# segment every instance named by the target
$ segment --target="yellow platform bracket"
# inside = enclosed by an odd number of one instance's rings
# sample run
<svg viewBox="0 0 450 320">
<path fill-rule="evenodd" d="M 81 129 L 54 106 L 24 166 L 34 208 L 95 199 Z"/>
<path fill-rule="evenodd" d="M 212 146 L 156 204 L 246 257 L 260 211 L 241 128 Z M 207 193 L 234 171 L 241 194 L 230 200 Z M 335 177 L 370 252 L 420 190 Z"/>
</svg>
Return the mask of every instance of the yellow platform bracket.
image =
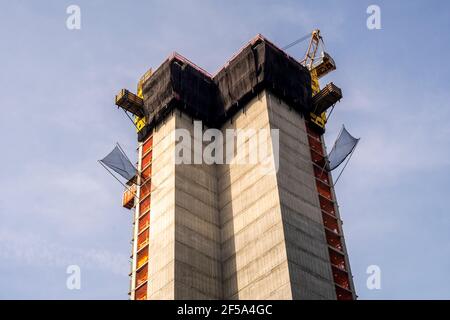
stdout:
<svg viewBox="0 0 450 320">
<path fill-rule="evenodd" d="M 137 96 L 141 98 L 142 99 L 144 99 L 143 92 L 143 84 L 152 74 L 152 69 L 149 69 L 141 78 L 138 82 L 137 89 Z M 147 123 L 147 120 L 145 116 L 141 117 L 135 116 L 134 122 L 136 126 L 136 131 L 139 132 L 144 128 Z"/>
<path fill-rule="evenodd" d="M 310 112 L 310 115 L 311 121 L 323 129 L 325 128 L 326 120 L 327 122 L 326 112 L 323 112 L 319 115 L 315 114 L 314 112 Z M 310 70 L 311 79 L 312 95 L 313 96 L 320 92 L 320 89 L 319 78 L 317 75 L 316 69 L 311 69 L 313 70 Z"/>
<path fill-rule="evenodd" d="M 146 117 L 139 117 L 135 116 L 134 122 L 136 127 L 136 132 L 140 132 L 145 126 L 147 122 L 146 121 Z"/>
</svg>

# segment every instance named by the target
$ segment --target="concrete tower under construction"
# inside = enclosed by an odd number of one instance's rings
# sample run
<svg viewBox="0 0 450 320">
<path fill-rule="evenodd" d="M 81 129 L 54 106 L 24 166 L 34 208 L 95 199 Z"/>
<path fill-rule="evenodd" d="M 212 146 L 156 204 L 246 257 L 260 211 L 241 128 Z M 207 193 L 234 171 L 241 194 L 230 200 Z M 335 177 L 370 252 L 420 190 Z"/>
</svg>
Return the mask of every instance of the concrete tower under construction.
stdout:
<svg viewBox="0 0 450 320">
<path fill-rule="evenodd" d="M 326 152 L 323 136 L 327 110 L 342 97 L 340 89 L 331 83 L 320 89 L 317 80 L 329 61 L 307 66 L 294 59 L 259 34 L 230 59 L 216 74 L 212 75 L 178 54 L 173 54 L 153 72 L 149 71 L 140 79 L 136 95 L 124 88 L 116 98 L 116 104 L 134 116 L 138 134 L 138 175 L 128 182 L 129 187 L 123 195 L 123 205 L 134 212 L 130 298 L 138 300 L 151 299 L 329 299 L 350 300 L 356 298 L 342 227 L 331 176 L 326 167 Z M 232 133 L 242 131 L 259 135 L 264 147 L 264 157 L 255 161 L 205 161 L 201 155 L 213 142 L 216 150 L 223 149 L 223 158 L 230 153 L 232 159 L 249 159 L 260 152 L 261 144 L 252 145 L 252 134 L 242 139 Z M 184 150 L 183 158 L 191 161 L 179 162 L 180 150 Z M 260 132 L 269 133 L 261 139 Z M 191 141 L 185 140 L 188 133 Z"/>
</svg>

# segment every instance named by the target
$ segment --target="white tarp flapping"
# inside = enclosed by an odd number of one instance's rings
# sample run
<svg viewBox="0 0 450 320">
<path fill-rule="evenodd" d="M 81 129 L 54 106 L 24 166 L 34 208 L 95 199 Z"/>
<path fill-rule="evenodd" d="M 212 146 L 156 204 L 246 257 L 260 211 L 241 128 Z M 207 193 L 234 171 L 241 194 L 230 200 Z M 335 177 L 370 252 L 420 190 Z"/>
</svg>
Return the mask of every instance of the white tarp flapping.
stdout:
<svg viewBox="0 0 450 320">
<path fill-rule="evenodd" d="M 351 135 L 344 126 L 343 126 L 341 131 L 331 151 L 328 156 L 328 166 L 329 172 L 337 168 L 352 152 L 356 146 L 359 140 Z"/>
<path fill-rule="evenodd" d="M 116 146 L 109 154 L 99 161 L 109 168 L 127 180 L 131 180 L 136 174 L 137 170 L 119 147 L 120 146 Z"/>
</svg>

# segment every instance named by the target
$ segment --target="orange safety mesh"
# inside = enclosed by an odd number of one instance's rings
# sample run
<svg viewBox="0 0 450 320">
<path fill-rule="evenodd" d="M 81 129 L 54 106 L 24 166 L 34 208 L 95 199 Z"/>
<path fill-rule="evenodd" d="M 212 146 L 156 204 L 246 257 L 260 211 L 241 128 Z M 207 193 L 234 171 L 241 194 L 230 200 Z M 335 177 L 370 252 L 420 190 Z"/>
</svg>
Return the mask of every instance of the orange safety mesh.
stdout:
<svg viewBox="0 0 450 320">
<path fill-rule="evenodd" d="M 316 184 L 318 193 L 324 197 L 330 200 L 332 199 L 332 194 L 331 189 L 329 186 L 317 179 L 316 180 Z"/>
<path fill-rule="evenodd" d="M 141 269 L 136 273 L 136 287 L 140 286 L 142 284 L 146 281 L 147 281 L 148 277 L 148 269 L 149 268 L 145 267 Z"/>
<path fill-rule="evenodd" d="M 339 235 L 331 231 L 326 229 L 325 231 L 326 235 L 326 238 L 328 245 L 338 250 L 343 251 L 343 247 L 341 241 L 341 239 Z"/>
<path fill-rule="evenodd" d="M 136 290 L 135 295 L 135 299 L 138 300 L 146 300 L 147 298 L 147 283 L 141 287 Z"/>
<path fill-rule="evenodd" d="M 148 182 L 147 182 L 141 186 L 140 191 L 140 198 L 143 199 L 149 195 L 151 191 L 151 184 L 149 180 Z"/>
<path fill-rule="evenodd" d="M 145 213 L 140 219 L 139 217 L 138 232 L 139 233 L 147 227 L 149 226 L 150 219 L 150 215 L 149 213 Z"/>
<path fill-rule="evenodd" d="M 335 284 L 335 289 L 338 300 L 353 300 L 353 295 L 350 286 L 349 276 L 346 270 L 345 256 L 340 253 L 343 249 L 342 241 L 340 235 L 338 220 L 337 221 L 332 191 L 330 184 L 330 178 L 329 174 L 324 168 L 325 164 L 324 151 L 320 134 L 316 132 L 307 124 L 306 126 L 311 157 L 313 164 L 314 175 L 316 179 L 316 187 L 322 212 L 323 223 L 325 228 L 325 233 L 333 275 L 333 279 Z"/>
<path fill-rule="evenodd" d="M 313 162 L 318 166 L 322 168 L 325 166 L 325 159 L 323 155 L 318 153 L 313 150 L 311 150 L 311 157 Z"/>
<path fill-rule="evenodd" d="M 137 268 L 139 268 L 144 265 L 144 264 L 148 262 L 148 247 L 147 247 L 137 253 Z"/>
<path fill-rule="evenodd" d="M 320 207 L 320 208 L 327 213 L 333 215 L 331 216 L 336 216 L 336 213 L 334 209 L 334 204 L 331 200 L 321 196 L 319 197 Z"/>
<path fill-rule="evenodd" d="M 350 290 L 350 286 L 347 272 L 333 266 L 332 268 L 333 278 L 335 283 L 344 288 Z"/>
<path fill-rule="evenodd" d="M 142 154 L 145 155 L 148 151 L 152 149 L 153 145 L 153 137 L 151 136 L 144 142 L 142 150 Z"/>
<path fill-rule="evenodd" d="M 353 300 L 353 296 L 351 292 L 342 288 L 338 287 L 340 286 L 335 286 L 337 298 L 339 300 Z"/>
<path fill-rule="evenodd" d="M 149 153 L 145 155 L 142 159 L 142 168 L 146 168 L 147 166 L 151 164 L 152 158 L 152 151 L 149 152 Z"/>
<path fill-rule="evenodd" d="M 146 180 L 151 177 L 152 170 L 152 166 L 151 165 L 149 166 L 145 169 L 142 171 L 141 175 L 144 180 L 144 181 L 148 181 Z"/>
<path fill-rule="evenodd" d="M 322 213 L 322 214 L 324 226 L 333 231 L 336 233 L 339 233 L 339 231 L 337 219 L 323 212 Z"/>
<path fill-rule="evenodd" d="M 345 257 L 341 254 L 329 248 L 329 254 L 331 263 L 337 267 L 343 270 L 346 270 Z"/>
<path fill-rule="evenodd" d="M 315 178 L 327 184 L 330 184 L 329 180 L 329 176 L 327 171 L 326 170 L 326 169 L 317 166 L 313 166 Z"/>
<path fill-rule="evenodd" d="M 322 210 L 330 214 L 331 215 L 335 216 L 335 213 L 334 204 L 331 200 L 326 198 L 322 196 L 319 196 L 319 200 L 320 204 Z"/>
<path fill-rule="evenodd" d="M 139 250 L 141 249 L 148 244 L 149 233 L 149 229 L 146 229 L 145 231 L 140 234 L 139 233 L 138 239 L 137 250 Z"/>
<path fill-rule="evenodd" d="M 140 210 L 140 214 L 142 214 L 148 211 L 149 210 L 151 201 L 150 200 L 150 196 L 147 196 L 145 199 L 141 200 L 139 210 Z"/>
<path fill-rule="evenodd" d="M 135 286 L 139 287 L 135 292 L 135 300 L 147 300 L 147 290 L 149 251 L 149 237 L 150 211 L 149 213 L 151 202 L 151 177 L 153 138 L 151 135 L 142 145 L 141 154 L 142 155 L 140 168 L 141 172 L 142 183 L 140 187 L 139 202 L 139 213 L 138 228 L 137 247 L 136 266 L 137 270 L 135 276 Z"/>
<path fill-rule="evenodd" d="M 310 136 L 308 136 L 308 139 L 310 147 L 313 150 L 317 153 L 323 156 L 323 149 L 321 141 L 317 139 Z"/>
</svg>

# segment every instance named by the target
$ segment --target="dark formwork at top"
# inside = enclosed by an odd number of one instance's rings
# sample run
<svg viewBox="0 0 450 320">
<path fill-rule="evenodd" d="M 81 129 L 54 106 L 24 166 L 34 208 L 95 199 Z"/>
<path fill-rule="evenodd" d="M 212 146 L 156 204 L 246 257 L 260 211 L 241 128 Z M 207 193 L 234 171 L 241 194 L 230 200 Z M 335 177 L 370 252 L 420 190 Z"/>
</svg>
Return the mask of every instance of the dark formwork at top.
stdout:
<svg viewBox="0 0 450 320">
<path fill-rule="evenodd" d="M 201 120 L 209 127 L 219 127 L 245 105 L 250 99 L 263 90 L 268 90 L 288 103 L 292 108 L 305 115 L 312 111 L 311 93 L 311 81 L 309 71 L 296 60 L 277 47 L 260 35 L 253 39 L 230 60 L 216 75 L 212 76 L 188 60 L 177 54 L 171 56 L 143 83 L 144 113 L 148 120 L 148 127 L 152 128 L 164 119 L 166 114 L 175 108 L 182 110 L 196 119 Z"/>
</svg>

